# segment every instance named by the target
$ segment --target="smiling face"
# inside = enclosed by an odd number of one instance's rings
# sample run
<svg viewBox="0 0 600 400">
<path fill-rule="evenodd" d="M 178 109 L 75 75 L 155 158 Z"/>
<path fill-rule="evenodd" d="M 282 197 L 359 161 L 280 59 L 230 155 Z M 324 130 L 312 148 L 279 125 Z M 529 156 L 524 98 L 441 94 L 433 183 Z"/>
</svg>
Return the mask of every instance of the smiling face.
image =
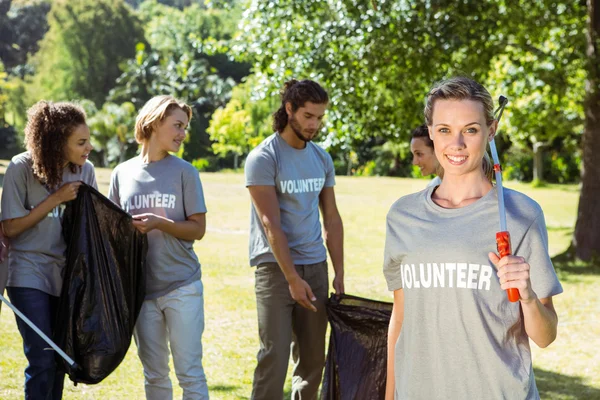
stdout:
<svg viewBox="0 0 600 400">
<path fill-rule="evenodd" d="M 93 147 L 90 141 L 90 132 L 89 127 L 85 124 L 81 124 L 76 127 L 73 130 L 67 141 L 65 148 L 65 160 L 76 165 L 83 166 L 87 160 Z"/>
<path fill-rule="evenodd" d="M 152 134 L 152 138 L 161 150 L 167 152 L 178 152 L 186 136 L 186 129 L 188 125 L 188 116 L 181 108 L 174 108 L 164 119 L 157 124 Z"/>
<path fill-rule="evenodd" d="M 418 166 L 423 176 L 434 174 L 439 164 L 435 155 L 433 148 L 427 145 L 425 139 L 416 137 L 412 139 L 410 144 L 411 152 L 413 155 L 413 159 L 412 164 Z"/>
<path fill-rule="evenodd" d="M 488 141 L 492 139 L 495 133 L 497 122 L 495 121 L 487 127 L 483 105 L 479 102 L 470 100 L 451 100 L 437 99 L 434 105 L 432 117 L 432 124 L 429 128 L 430 136 L 434 143 L 436 157 L 444 170 L 445 175 L 483 174 L 482 161 Z"/>
</svg>

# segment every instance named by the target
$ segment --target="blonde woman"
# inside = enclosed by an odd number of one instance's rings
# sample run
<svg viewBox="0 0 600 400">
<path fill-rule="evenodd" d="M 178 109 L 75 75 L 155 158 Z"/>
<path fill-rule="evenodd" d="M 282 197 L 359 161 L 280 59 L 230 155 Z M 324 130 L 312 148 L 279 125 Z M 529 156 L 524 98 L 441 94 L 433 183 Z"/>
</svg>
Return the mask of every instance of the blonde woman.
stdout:
<svg viewBox="0 0 600 400">
<path fill-rule="evenodd" d="M 394 292 L 394 305 L 388 333 L 388 371 L 386 399 L 540 399 L 533 372 L 529 339 L 542 348 L 549 345 L 556 339 L 558 319 L 551 298 L 563 291 L 548 254 L 547 233 L 542 209 L 536 202 L 519 192 L 505 189 L 506 210 L 514 254 L 500 258 L 495 252 L 495 233 L 499 224 L 497 192 L 482 167 L 487 144 L 494 136 L 497 128 L 491 95 L 483 86 L 468 78 L 454 78 L 440 83 L 428 94 L 425 117 L 436 155 L 445 173 L 441 184 L 401 198 L 391 208 L 388 214 L 384 262 L 384 273 L 389 289 Z M 505 293 L 508 288 L 518 288 L 521 300 L 510 304 Z"/>
<path fill-rule="evenodd" d="M 434 174 L 438 175 L 429 182 L 427 186 L 436 186 L 440 185 L 444 174 L 444 171 L 437 159 L 434 149 L 434 143 L 429 136 L 429 130 L 426 123 L 414 129 L 411 133 L 411 138 L 410 147 L 413 158 L 412 164 L 418 166 L 423 176 Z M 494 171 L 490 157 L 486 152 L 482 161 L 482 166 L 485 175 L 490 182 L 493 180 Z"/>
<path fill-rule="evenodd" d="M 208 399 L 208 390 L 202 363 L 202 344 L 201 339 L 204 328 L 204 305 L 200 263 L 193 249 L 194 241 L 202 239 L 205 233 L 205 222 L 206 207 L 198 171 L 189 163 L 171 154 L 178 151 L 185 137 L 192 111 L 189 106 L 170 96 L 157 96 L 147 102 L 136 117 L 135 136 L 142 149 L 139 155 L 117 166 L 112 174 L 108 197 L 133 216 L 133 223 L 139 231 L 148 235 L 148 242 L 146 297 L 136 324 L 134 336 L 144 371 L 146 399 L 167 400 L 172 398 L 172 385 L 169 377 L 168 354 L 172 354 L 175 371 L 185 399 Z"/>
</svg>

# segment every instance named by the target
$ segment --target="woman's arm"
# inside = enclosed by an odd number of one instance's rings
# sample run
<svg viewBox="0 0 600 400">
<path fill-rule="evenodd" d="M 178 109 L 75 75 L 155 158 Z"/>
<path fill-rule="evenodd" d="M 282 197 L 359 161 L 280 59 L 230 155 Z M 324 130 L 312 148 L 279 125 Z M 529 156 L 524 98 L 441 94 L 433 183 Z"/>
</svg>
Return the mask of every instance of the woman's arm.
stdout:
<svg viewBox="0 0 600 400">
<path fill-rule="evenodd" d="M 133 215 L 133 224 L 140 232 L 145 233 L 149 232 L 154 229 L 158 229 L 179 239 L 192 241 L 202 239 L 206 230 L 206 213 L 198 213 L 187 217 L 186 221 L 174 221 L 164 217 L 149 213 Z"/>
<path fill-rule="evenodd" d="M 556 339 L 557 333 L 558 318 L 552 302 L 552 297 L 539 299 L 537 295 L 533 290 L 531 286 L 530 275 L 530 266 L 523 257 L 510 255 L 506 256 L 501 259 L 494 253 L 489 253 L 490 260 L 496 266 L 498 275 L 502 289 L 515 288 L 519 289 L 521 307 L 523 312 L 525 330 L 527 334 L 538 346 L 543 348 L 548 346 Z"/>
<path fill-rule="evenodd" d="M 526 302 L 521 299 L 521 305 L 523 312 L 525 329 L 529 337 L 540 347 L 544 348 L 551 344 L 556 339 L 557 333 L 558 318 L 555 310 L 553 306 L 552 297 L 539 299 L 537 298 Z"/>
<path fill-rule="evenodd" d="M 404 296 L 402 288 L 394 291 L 394 303 L 389 326 L 388 333 L 387 367 L 386 391 L 385 396 L 385 400 L 394 400 L 395 388 L 395 347 L 403 324 L 404 304 Z"/>
<path fill-rule="evenodd" d="M 82 182 L 78 181 L 74 182 L 65 183 L 61 188 L 49 196 L 43 201 L 31 210 L 28 215 L 18 218 L 9 219 L 2 222 L 3 231 L 5 236 L 9 238 L 15 237 L 34 226 L 46 217 L 51 210 L 63 203 L 75 199 L 77 196 L 78 190 Z"/>
</svg>

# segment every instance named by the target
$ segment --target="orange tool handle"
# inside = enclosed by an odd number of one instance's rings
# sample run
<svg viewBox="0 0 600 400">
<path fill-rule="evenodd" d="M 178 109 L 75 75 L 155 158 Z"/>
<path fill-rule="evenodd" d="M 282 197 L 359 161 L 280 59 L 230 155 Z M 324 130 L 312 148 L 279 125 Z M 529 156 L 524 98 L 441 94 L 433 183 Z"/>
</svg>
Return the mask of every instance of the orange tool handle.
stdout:
<svg viewBox="0 0 600 400">
<path fill-rule="evenodd" d="M 501 232 L 497 232 L 496 235 L 497 249 L 499 254 L 501 258 L 508 255 L 512 254 L 510 238 L 510 235 L 508 231 L 503 231 Z M 520 297 L 518 289 L 514 288 L 508 288 L 507 291 L 507 295 L 510 302 L 514 302 L 518 301 Z"/>
</svg>

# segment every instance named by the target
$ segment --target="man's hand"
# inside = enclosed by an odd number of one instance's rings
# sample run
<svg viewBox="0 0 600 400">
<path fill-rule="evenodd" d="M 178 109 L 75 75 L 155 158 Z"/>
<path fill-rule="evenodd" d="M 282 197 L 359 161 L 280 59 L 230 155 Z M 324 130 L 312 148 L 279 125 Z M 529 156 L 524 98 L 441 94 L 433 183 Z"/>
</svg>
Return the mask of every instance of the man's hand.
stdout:
<svg viewBox="0 0 600 400">
<path fill-rule="evenodd" d="M 343 273 L 337 273 L 333 281 L 333 286 L 336 295 L 340 295 L 345 293 L 344 284 L 344 277 Z"/>
<path fill-rule="evenodd" d="M 312 311 L 315 312 L 317 311 L 316 307 L 310 301 L 316 301 L 316 298 L 307 282 L 302 279 L 298 276 L 289 282 L 289 287 L 290 293 L 293 299 L 303 307 Z"/>
<path fill-rule="evenodd" d="M 140 232 L 145 234 L 157 228 L 162 218 L 154 214 L 150 213 L 143 213 L 145 214 L 140 214 L 132 216 L 133 220 L 132 222 L 135 228 Z"/>
</svg>

